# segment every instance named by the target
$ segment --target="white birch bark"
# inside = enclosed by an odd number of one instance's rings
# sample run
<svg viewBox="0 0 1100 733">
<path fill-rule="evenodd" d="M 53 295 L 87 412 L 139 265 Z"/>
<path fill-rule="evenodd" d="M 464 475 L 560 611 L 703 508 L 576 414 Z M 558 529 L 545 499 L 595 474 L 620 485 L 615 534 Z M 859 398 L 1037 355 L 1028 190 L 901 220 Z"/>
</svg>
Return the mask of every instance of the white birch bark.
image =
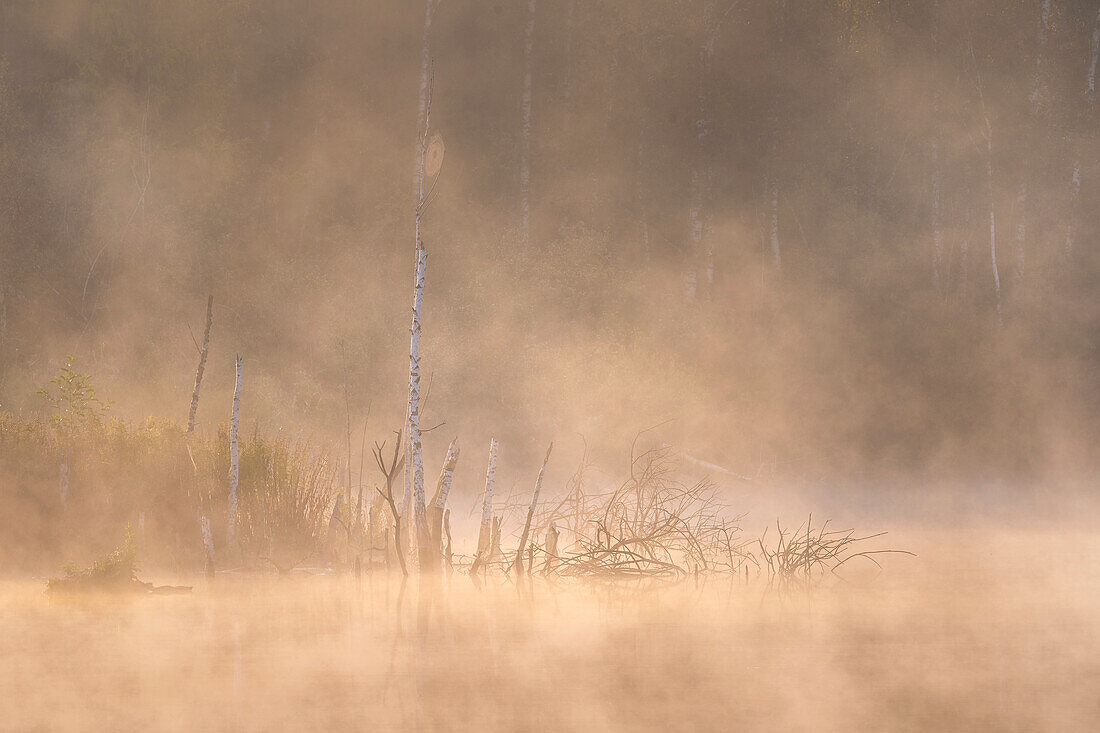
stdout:
<svg viewBox="0 0 1100 733">
<path fill-rule="evenodd" d="M 410 346 L 410 372 L 408 414 L 408 449 L 412 466 L 411 470 L 413 510 L 415 514 L 418 541 L 422 552 L 428 548 L 428 527 L 427 523 L 420 421 L 420 354 L 421 320 L 426 259 L 426 254 L 422 243 L 418 242 L 416 272 L 414 286 L 413 311 Z"/>
<path fill-rule="evenodd" d="M 484 496 L 478 543 L 477 555 L 479 559 L 487 556 L 490 547 L 492 510 L 497 456 L 499 445 L 495 438 L 491 438 L 488 465 L 486 473 Z"/>
<path fill-rule="evenodd" d="M 238 506 L 239 468 L 239 411 L 242 387 L 243 365 L 243 359 L 239 354 L 236 358 L 236 368 L 235 385 L 232 409 L 230 435 L 230 482 L 229 499 L 227 544 L 232 545 L 236 535 Z"/>
<path fill-rule="evenodd" d="M 409 459 L 405 463 L 405 488 L 401 511 L 407 528 L 402 537 L 402 544 L 408 544 L 409 548 L 397 547 L 396 552 L 409 552 L 411 558 L 412 523 L 408 521 L 411 503 L 416 516 L 417 539 L 426 538 L 427 527 L 423 480 L 422 447 L 419 418 L 420 381 L 419 364 L 419 345 L 421 330 L 421 313 L 426 255 L 423 246 L 421 234 L 422 212 L 425 200 L 425 157 L 430 127 L 431 93 L 431 26 L 438 0 L 426 0 L 423 33 L 418 107 L 416 160 L 414 178 L 416 195 L 415 222 L 416 270 L 414 285 L 413 316 L 410 346 L 410 391 L 406 423 L 406 450 Z"/>
<path fill-rule="evenodd" d="M 449 446 L 437 485 L 436 491 L 431 502 L 431 506 L 435 508 L 442 509 L 446 506 L 446 502 L 453 479 L 453 475 L 460 451 L 457 437 L 452 440 Z"/>
<path fill-rule="evenodd" d="M 422 567 L 429 567 L 433 569 L 438 569 L 443 558 L 443 521 L 446 503 L 459 453 L 457 436 L 450 444 L 437 482 L 437 486 L 427 511 L 431 541 L 432 555 L 429 565 L 425 565 L 422 558 Z"/>
<path fill-rule="evenodd" d="M 194 431 L 201 386 L 208 354 L 212 322 L 212 314 L 213 294 L 208 297 L 206 320 L 203 339 L 193 392 L 190 406 L 187 429 L 187 437 L 191 437 Z"/>
<path fill-rule="evenodd" d="M 521 104 L 522 112 L 521 163 L 520 171 L 521 226 L 522 245 L 525 251 L 530 242 L 530 188 L 531 166 L 531 149 L 532 69 L 536 0 L 529 0 L 525 34 L 524 57 L 524 78 Z"/>
</svg>

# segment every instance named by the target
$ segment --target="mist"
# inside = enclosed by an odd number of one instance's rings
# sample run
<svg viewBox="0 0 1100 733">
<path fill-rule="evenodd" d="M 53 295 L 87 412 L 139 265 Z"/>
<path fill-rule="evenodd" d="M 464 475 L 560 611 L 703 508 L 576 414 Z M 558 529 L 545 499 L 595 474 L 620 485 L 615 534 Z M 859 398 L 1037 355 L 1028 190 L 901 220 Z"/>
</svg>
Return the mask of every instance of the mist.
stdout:
<svg viewBox="0 0 1100 733">
<path fill-rule="evenodd" d="M 581 526 L 592 501 L 614 515 L 622 486 L 642 498 L 692 497 L 691 546 L 646 559 L 684 583 L 716 570 L 775 583 L 765 526 L 809 539 L 825 520 L 893 534 L 875 549 L 932 551 L 921 559 L 877 558 L 918 586 L 949 596 L 952 582 L 932 570 L 964 535 L 971 548 L 1019 529 L 1049 548 L 1047 533 L 1094 523 L 1099 419 L 1100 135 L 1096 95 L 1100 10 L 1093 0 L 834 0 L 546 1 L 74 2 L 0 3 L 0 554 L 0 573 L 18 583 L 108 556 L 125 534 L 147 570 L 201 591 L 168 617 L 203 611 L 234 619 L 241 572 L 324 572 L 340 604 L 362 600 L 343 576 L 424 569 L 415 549 L 436 542 L 450 579 L 478 578 L 494 518 L 505 536 L 497 570 L 553 565 L 558 542 L 597 543 Z M 894 634 L 905 583 L 882 588 L 859 585 Z M 709 598 L 693 612 L 717 629 L 741 602 Z M 388 586 L 366 594 L 399 617 L 409 598 Z M 262 588 L 272 603 L 316 615 L 315 601 Z M 1002 555 L 973 571 L 991 584 L 1012 562 Z M 445 484 L 433 535 L 419 512 Z M 821 618 L 834 632 L 849 601 L 839 595 Z M 462 596 L 450 613 L 487 603 L 506 616 L 498 600 Z M 751 615 L 766 649 L 772 618 Z M 399 728 L 424 719 L 407 711 L 386 719 Z M 360 642 L 370 634 L 353 623 L 339 628 Z M 424 281 L 417 291 L 418 242 L 424 246 Z M 228 653 L 213 631 L 207 653 Z M 1061 590 L 1069 581 L 1035 569 Z"/>
</svg>

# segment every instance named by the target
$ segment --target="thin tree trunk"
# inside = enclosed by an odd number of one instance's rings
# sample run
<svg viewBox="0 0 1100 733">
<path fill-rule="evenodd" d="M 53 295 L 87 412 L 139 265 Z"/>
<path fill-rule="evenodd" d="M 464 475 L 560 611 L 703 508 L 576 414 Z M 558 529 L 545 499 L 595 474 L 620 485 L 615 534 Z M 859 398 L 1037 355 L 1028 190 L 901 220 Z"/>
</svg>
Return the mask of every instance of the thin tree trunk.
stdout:
<svg viewBox="0 0 1100 733">
<path fill-rule="evenodd" d="M 236 537 L 238 505 L 239 467 L 239 411 L 242 387 L 243 365 L 243 359 L 239 354 L 236 358 L 236 372 L 230 431 L 230 481 L 227 544 L 231 546 Z"/>
<path fill-rule="evenodd" d="M 421 334 L 421 322 L 426 256 L 423 245 L 418 243 L 416 275 L 414 286 L 413 313 L 410 347 L 410 388 L 408 413 L 409 435 L 408 445 L 412 464 L 412 492 L 417 533 L 417 539 L 421 560 L 431 552 L 430 536 L 427 523 L 420 418 L 420 358 L 419 349 Z"/>
<path fill-rule="evenodd" d="M 209 295 L 208 300 L 204 333 L 199 362 L 196 374 L 195 384 L 190 405 L 187 429 L 187 436 L 189 440 L 194 431 L 202 381 L 208 354 L 212 323 L 212 315 L 213 295 Z"/>
<path fill-rule="evenodd" d="M 202 345 L 200 351 L 200 358 L 196 374 L 195 384 L 190 405 L 187 430 L 187 450 L 195 472 L 196 484 L 198 470 L 191 452 L 190 442 L 194 432 L 201 385 L 208 356 L 212 324 L 212 315 L 213 295 L 208 296 L 206 319 Z M 203 492 L 196 490 L 199 496 L 200 512 L 200 524 L 203 534 L 203 542 L 206 555 L 206 565 L 208 573 L 212 575 L 215 561 L 212 537 L 209 530 L 209 521 L 206 510 Z"/>
<path fill-rule="evenodd" d="M 445 541 L 445 552 L 444 556 L 446 568 L 449 576 L 453 571 L 453 543 L 451 535 L 451 525 L 450 521 L 451 511 L 449 508 L 444 511 L 443 518 L 443 534 Z"/>
<path fill-rule="evenodd" d="M 1086 116 L 1090 121 L 1094 115 L 1096 93 L 1095 86 L 1097 65 L 1100 60 L 1100 7 L 1098 7 L 1091 42 L 1091 59 L 1086 80 Z M 1064 245 L 1064 253 L 1067 257 L 1071 255 L 1075 241 L 1075 225 L 1078 212 L 1081 183 L 1081 167 L 1079 157 L 1075 158 L 1071 180 L 1071 196 L 1066 238 Z"/>
<path fill-rule="evenodd" d="M 983 134 L 986 145 L 986 166 L 989 207 L 988 211 L 990 254 L 994 284 L 998 322 L 1002 323 L 1001 296 L 1001 287 L 997 257 L 996 239 L 995 192 L 993 165 L 993 132 L 991 123 L 984 99 L 984 92 L 980 72 L 971 42 L 970 51 L 984 129 Z"/>
<path fill-rule="evenodd" d="M 526 547 L 533 519 L 533 515 L 536 508 L 546 467 L 553 447 L 553 442 L 548 447 L 544 460 L 537 477 L 534 491 L 527 515 L 524 527 L 520 539 L 514 563 L 518 575 L 521 577 L 524 571 L 523 560 L 523 553 Z"/>
<path fill-rule="evenodd" d="M 521 151 L 520 186 L 522 224 L 521 225 L 522 246 L 525 252 L 530 243 L 530 189 L 531 167 L 531 116 L 532 100 L 533 48 L 536 0 L 529 0 L 525 33 L 524 58 L 524 75 L 522 99 L 522 128 Z"/>
<path fill-rule="evenodd" d="M 1020 280 L 1025 273 L 1029 188 L 1030 156 L 1026 151 L 1023 158 L 1025 169 L 1022 174 L 1018 188 L 1017 201 L 1017 218 L 1015 250 L 1015 277 Z M 1029 137 L 1034 138 L 1036 133 L 1035 118 L 1040 112 L 1042 93 L 1042 71 L 1045 49 L 1048 33 L 1051 0 L 1042 0 L 1040 8 L 1040 17 L 1038 25 L 1035 74 L 1033 90 L 1029 98 L 1030 112 Z"/>
<path fill-rule="evenodd" d="M 457 437 L 450 444 L 437 482 L 437 486 L 427 511 L 427 515 L 431 537 L 430 550 L 430 565 L 424 565 L 424 551 L 421 550 L 421 567 L 432 570 L 438 570 L 443 557 L 443 519 L 447 498 L 453 478 L 453 474 L 459 453 Z"/>
<path fill-rule="evenodd" d="M 425 502 L 421 436 L 419 419 L 420 385 L 419 344 L 421 333 L 421 318 L 426 257 L 421 235 L 421 221 L 425 200 L 425 157 L 430 123 L 432 74 L 431 69 L 430 31 L 437 0 L 427 0 L 422 45 L 420 86 L 419 90 L 417 142 L 415 181 L 417 195 L 415 221 L 416 272 L 414 286 L 413 313 L 410 347 L 410 391 L 407 416 L 408 448 L 410 458 L 405 467 L 405 492 L 402 515 L 408 517 L 411 498 L 416 517 L 417 539 L 422 544 L 428 540 Z M 412 534 L 410 522 L 406 522 L 409 527 L 406 540 L 411 544 Z"/>
<path fill-rule="evenodd" d="M 546 533 L 545 548 L 546 558 L 543 570 L 544 575 L 549 573 L 553 568 L 554 562 L 557 558 L 557 551 L 559 536 L 559 532 L 552 521 Z"/>
<path fill-rule="evenodd" d="M 491 544 L 491 534 L 492 506 L 498 445 L 496 439 L 491 437 L 488 465 L 486 475 L 482 514 L 476 557 L 471 569 L 471 574 L 475 574 L 489 555 Z"/>
<path fill-rule="evenodd" d="M 211 578 L 214 574 L 215 562 L 214 547 L 209 519 L 205 515 L 200 518 L 200 525 L 206 557 L 205 572 Z"/>
</svg>

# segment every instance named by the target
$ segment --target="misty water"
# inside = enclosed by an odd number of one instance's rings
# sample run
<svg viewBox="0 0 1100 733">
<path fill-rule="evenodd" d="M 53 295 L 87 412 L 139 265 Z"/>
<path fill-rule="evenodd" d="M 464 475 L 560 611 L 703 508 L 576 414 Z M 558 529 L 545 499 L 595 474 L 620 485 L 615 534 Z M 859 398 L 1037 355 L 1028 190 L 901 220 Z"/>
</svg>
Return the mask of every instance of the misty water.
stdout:
<svg viewBox="0 0 1100 733">
<path fill-rule="evenodd" d="M 712 577 L 659 586 L 530 581 L 522 588 L 496 577 L 476 586 L 464 575 L 401 584 L 393 575 L 251 575 L 221 573 L 214 579 L 157 575 L 159 582 L 194 583 L 192 595 L 47 599 L 40 582 L 6 582 L 3 587 L 0 686 L 5 730 L 616 730 L 1087 730 L 1100 712 L 1094 684 L 1100 672 L 1100 598 L 1088 591 L 1100 580 L 1100 541 L 1092 533 L 973 531 L 953 533 L 904 532 L 897 538 L 919 554 L 885 560 L 883 570 L 855 566 L 834 582 L 813 590 L 767 591 L 762 581 Z"/>
</svg>

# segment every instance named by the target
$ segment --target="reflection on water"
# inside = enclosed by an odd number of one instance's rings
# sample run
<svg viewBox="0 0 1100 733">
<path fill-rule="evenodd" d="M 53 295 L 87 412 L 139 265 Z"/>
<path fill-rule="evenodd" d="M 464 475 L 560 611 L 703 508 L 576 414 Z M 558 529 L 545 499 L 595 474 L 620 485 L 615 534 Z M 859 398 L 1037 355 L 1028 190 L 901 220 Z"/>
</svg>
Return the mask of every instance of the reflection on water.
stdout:
<svg viewBox="0 0 1100 733">
<path fill-rule="evenodd" d="M 159 577 L 158 582 L 191 582 L 196 590 L 189 596 L 48 600 L 39 582 L 8 582 L 1 601 L 0 728 L 15 730 L 682 730 L 1032 730 L 1086 730 L 1100 718 L 1098 615 L 1096 538 L 962 535 L 910 538 L 921 557 L 890 561 L 883 573 L 860 572 L 831 587 L 779 597 L 759 585 L 714 578 L 665 588 L 597 587 L 532 582 L 522 589 L 503 579 L 488 579 L 478 588 L 462 575 L 423 584 L 382 576 L 219 576 L 213 581 Z"/>
</svg>

